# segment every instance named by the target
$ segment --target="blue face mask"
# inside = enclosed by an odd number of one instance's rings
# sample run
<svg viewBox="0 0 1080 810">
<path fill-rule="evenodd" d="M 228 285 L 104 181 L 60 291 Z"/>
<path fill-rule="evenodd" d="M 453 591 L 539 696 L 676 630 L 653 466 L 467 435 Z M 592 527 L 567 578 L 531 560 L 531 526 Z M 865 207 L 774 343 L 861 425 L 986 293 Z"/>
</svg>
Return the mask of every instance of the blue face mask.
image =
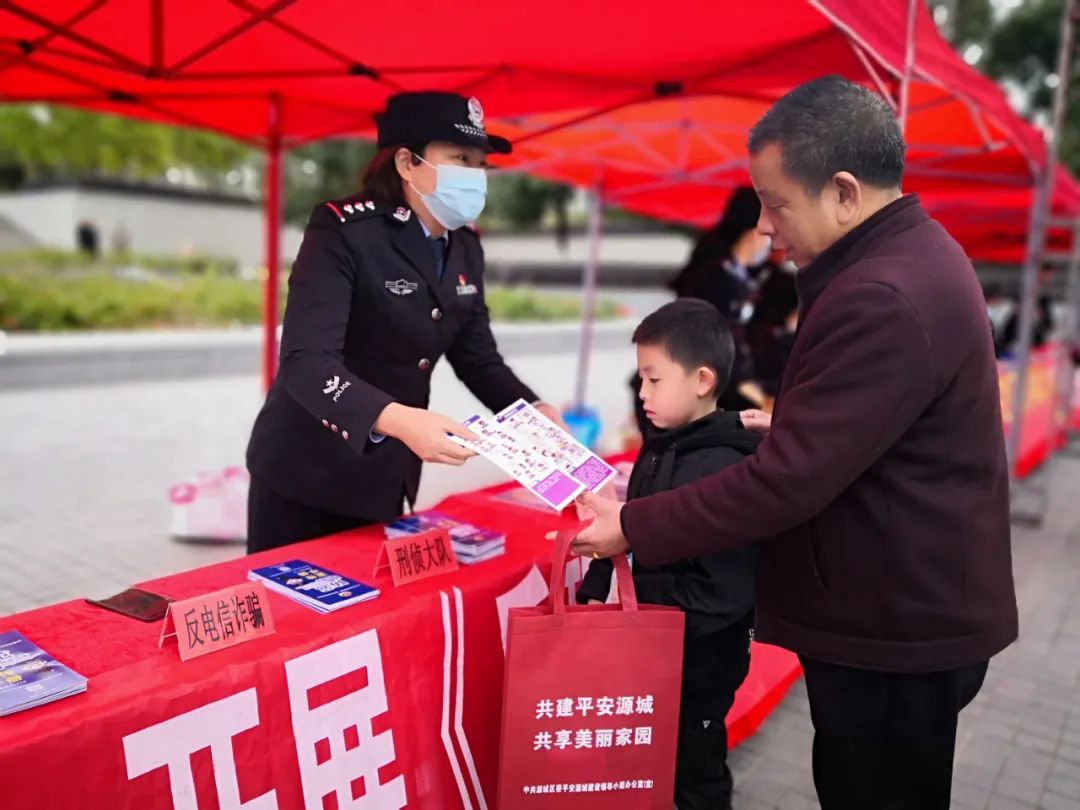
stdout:
<svg viewBox="0 0 1080 810">
<path fill-rule="evenodd" d="M 484 209 L 487 189 L 487 175 L 483 169 L 445 164 L 433 165 L 419 156 L 415 157 L 436 170 L 436 189 L 431 194 L 422 194 L 413 186 L 434 218 L 448 230 L 455 230 L 475 221 Z"/>
</svg>

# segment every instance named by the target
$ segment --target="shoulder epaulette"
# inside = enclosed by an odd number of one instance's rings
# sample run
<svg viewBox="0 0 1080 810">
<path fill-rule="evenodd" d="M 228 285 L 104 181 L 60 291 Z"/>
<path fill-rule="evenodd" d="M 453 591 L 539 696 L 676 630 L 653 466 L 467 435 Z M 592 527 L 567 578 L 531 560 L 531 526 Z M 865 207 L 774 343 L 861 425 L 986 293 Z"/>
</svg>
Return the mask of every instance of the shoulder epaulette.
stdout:
<svg viewBox="0 0 1080 810">
<path fill-rule="evenodd" d="M 364 197 L 358 197 L 326 202 L 322 204 L 342 223 L 369 218 L 386 212 L 386 207 Z"/>
</svg>

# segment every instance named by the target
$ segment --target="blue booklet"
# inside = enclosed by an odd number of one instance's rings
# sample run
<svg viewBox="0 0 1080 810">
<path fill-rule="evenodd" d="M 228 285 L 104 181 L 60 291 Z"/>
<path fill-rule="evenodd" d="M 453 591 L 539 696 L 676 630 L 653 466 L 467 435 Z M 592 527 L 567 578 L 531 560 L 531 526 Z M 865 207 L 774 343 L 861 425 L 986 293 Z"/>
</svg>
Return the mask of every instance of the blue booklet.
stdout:
<svg viewBox="0 0 1080 810">
<path fill-rule="evenodd" d="M 263 582 L 268 589 L 324 614 L 333 611 L 378 597 L 380 592 L 376 588 L 301 560 L 292 560 L 282 563 L 253 570 L 248 573 L 248 580 Z"/>
<path fill-rule="evenodd" d="M 16 630 L 0 634 L 0 717 L 42 705 L 87 691 L 87 679 L 60 663 Z"/>
<path fill-rule="evenodd" d="M 392 539 L 405 535 L 416 534 L 435 529 L 444 529 L 448 532 L 456 555 L 461 563 L 468 564 L 485 560 L 500 555 L 504 552 L 506 538 L 504 533 L 486 529 L 456 520 L 440 512 L 427 511 L 401 517 L 384 527 L 387 538 Z"/>
</svg>

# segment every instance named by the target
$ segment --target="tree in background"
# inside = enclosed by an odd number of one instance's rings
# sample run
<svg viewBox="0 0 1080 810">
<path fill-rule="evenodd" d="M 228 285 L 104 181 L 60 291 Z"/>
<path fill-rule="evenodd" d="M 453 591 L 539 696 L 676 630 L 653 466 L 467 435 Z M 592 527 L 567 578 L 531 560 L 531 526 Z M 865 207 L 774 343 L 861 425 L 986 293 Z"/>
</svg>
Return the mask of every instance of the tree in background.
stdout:
<svg viewBox="0 0 1080 810">
<path fill-rule="evenodd" d="M 930 4 L 941 31 L 967 60 L 1008 89 L 1013 103 L 1019 106 L 1021 113 L 1038 122 L 1046 122 L 1054 88 L 1061 77 L 1055 75 L 1063 0 L 1028 0 L 997 18 L 990 0 L 931 0 Z M 1080 171 L 1080 61 L 1074 52 L 1070 77 L 1070 101 L 1060 151 L 1060 158 L 1073 173 Z"/>
<path fill-rule="evenodd" d="M 230 183 L 229 173 L 252 159 L 253 150 L 240 142 L 209 132 L 141 121 L 66 107 L 22 104 L 0 106 L 0 187 L 14 187 L 22 183 L 58 178 L 74 178 L 90 176 L 142 180 L 162 178 L 173 168 L 205 187 L 226 188 Z"/>
<path fill-rule="evenodd" d="M 1063 0 L 1029 0 L 990 32 L 984 70 L 995 79 L 1014 82 L 1027 98 L 1026 113 L 1047 115 L 1052 102 L 1052 92 L 1061 79 L 1056 74 Z M 1080 63 L 1075 50 L 1070 61 L 1069 94 L 1066 122 L 1059 149 L 1059 157 L 1074 174 L 1080 171 Z"/>
<path fill-rule="evenodd" d="M 313 207 L 326 200 L 342 198 L 360 191 L 363 171 L 377 150 L 372 143 L 355 139 L 330 139 L 300 147 L 289 152 L 285 160 L 285 220 L 304 226 Z"/>
</svg>

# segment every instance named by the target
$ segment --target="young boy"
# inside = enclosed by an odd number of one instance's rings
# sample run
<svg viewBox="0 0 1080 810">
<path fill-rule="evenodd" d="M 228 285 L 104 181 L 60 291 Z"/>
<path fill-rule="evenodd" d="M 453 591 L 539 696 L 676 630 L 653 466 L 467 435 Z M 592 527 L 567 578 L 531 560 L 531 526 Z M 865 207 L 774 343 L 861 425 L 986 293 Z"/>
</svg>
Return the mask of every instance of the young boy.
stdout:
<svg viewBox="0 0 1080 810">
<path fill-rule="evenodd" d="M 724 719 L 749 668 L 749 645 L 753 620 L 755 551 L 747 548 L 654 568 L 635 564 L 633 577 L 639 602 L 675 606 L 686 612 L 686 634 L 675 799 L 678 810 L 721 810 L 731 807 L 732 777 L 726 762 L 727 738 Z M 755 451 L 760 436 L 744 428 L 737 413 L 718 410 L 717 400 L 728 384 L 734 355 L 734 340 L 725 319 L 711 304 L 687 297 L 667 304 L 645 318 L 633 335 L 642 383 L 640 395 L 651 429 L 648 433 L 628 484 L 629 500 L 692 483 L 744 458 Z M 612 569 L 610 559 L 593 560 L 576 598 L 581 603 L 604 602 L 609 591 Z"/>
</svg>

